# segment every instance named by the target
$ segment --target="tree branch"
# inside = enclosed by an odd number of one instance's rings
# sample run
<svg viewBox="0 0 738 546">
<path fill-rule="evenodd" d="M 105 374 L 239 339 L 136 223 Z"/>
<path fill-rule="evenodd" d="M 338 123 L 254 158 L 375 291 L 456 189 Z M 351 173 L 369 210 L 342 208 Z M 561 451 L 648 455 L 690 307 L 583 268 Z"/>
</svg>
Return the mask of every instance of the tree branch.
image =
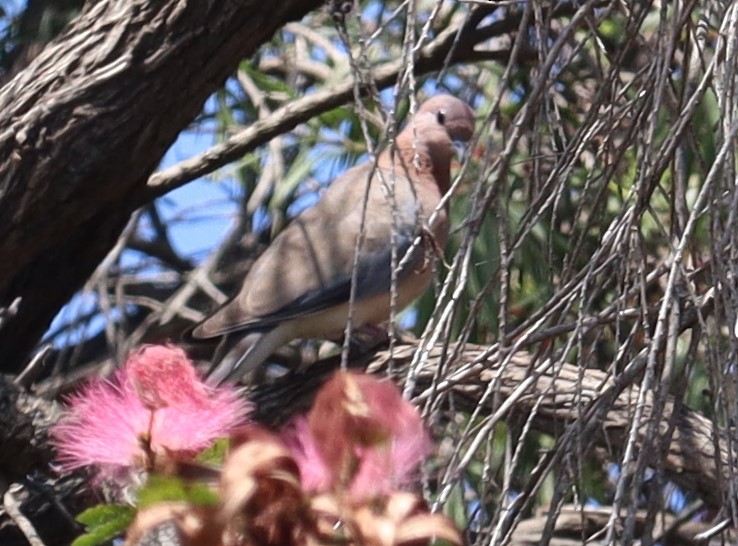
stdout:
<svg viewBox="0 0 738 546">
<path fill-rule="evenodd" d="M 255 0 L 204 1 L 195 3 L 170 0 L 160 2 L 104 0 L 88 4 L 84 12 L 0 92 L 0 217 L 0 262 L 7 265 L 0 270 L 0 308 L 8 305 L 17 297 L 22 298 L 17 315 L 0 330 L 3 370 L 17 372 L 60 307 L 74 294 L 115 242 L 132 211 L 150 199 L 145 182 L 178 134 L 198 115 L 206 98 L 219 88 L 243 57 L 248 57 L 279 28 L 320 5 L 319 0 L 281 0 L 266 10 Z"/>
<path fill-rule="evenodd" d="M 636 376 L 629 377 L 626 382 L 617 381 L 601 370 L 583 369 L 573 364 L 536 362 L 529 353 L 519 352 L 503 365 L 499 353 L 486 347 L 467 344 L 457 359 L 444 373 L 441 382 L 436 376 L 445 351 L 454 352 L 455 346 L 447 348 L 440 344 L 432 349 L 417 381 L 414 396 L 416 402 L 422 403 L 432 396 L 442 396 L 448 402 L 452 400 L 455 411 L 473 412 L 482 400 L 486 400 L 482 415 L 494 413 L 503 401 L 512 402 L 508 415 L 534 411 L 532 426 L 540 432 L 563 438 L 570 427 L 588 425 L 596 432 L 590 439 L 594 446 L 616 451 L 625 446 L 635 401 L 640 389 L 632 383 Z M 727 491 L 724 484 L 730 468 L 727 446 L 727 434 L 710 420 L 670 397 L 662 415 L 651 415 L 652 401 L 648 401 L 642 423 L 643 431 L 651 419 L 659 419 L 659 430 L 665 432 L 673 419 L 675 432 L 665 453 L 658 444 L 646 449 L 654 468 L 663 467 L 667 477 L 685 489 L 699 495 L 708 506 L 722 506 Z M 319 361 L 304 371 L 296 370 L 272 384 L 256 387 L 250 396 L 257 404 L 257 419 L 272 424 L 284 422 L 292 414 L 308 408 L 316 391 L 327 377 L 340 366 L 340 357 Z M 375 354 L 367 369 L 374 373 L 392 370 L 395 377 L 404 377 L 416 350 L 414 344 L 397 347 L 393 355 L 383 352 Z M 515 390 L 530 376 L 534 369 L 543 370 L 523 393 Z M 497 398 L 483 396 L 491 384 L 498 394 Z M 353 363 L 360 368 L 368 362 L 366 358 Z"/>
<path fill-rule="evenodd" d="M 151 200 L 196 179 L 212 172 L 235 160 L 272 139 L 321 114 L 343 105 L 352 99 L 354 84 L 351 80 L 292 101 L 280 108 L 264 119 L 256 122 L 202 153 L 152 175 L 147 184 L 149 191 L 145 200 Z M 492 37 L 492 30 L 496 31 L 498 36 L 508 32 L 516 26 L 510 22 L 519 19 L 516 15 L 505 19 L 501 24 L 486 26 L 483 32 L 466 33 L 466 24 L 451 25 L 419 52 L 416 61 L 416 74 L 422 74 L 439 70 L 447 63 L 446 54 L 451 50 L 453 39 L 459 32 L 463 32 L 450 61 L 454 63 L 490 60 L 505 62 L 509 57 L 509 50 L 491 51 L 476 51 L 475 46 Z M 374 68 L 372 74 L 374 84 L 379 90 L 393 84 L 398 76 L 405 68 L 406 62 L 402 57 Z"/>
</svg>

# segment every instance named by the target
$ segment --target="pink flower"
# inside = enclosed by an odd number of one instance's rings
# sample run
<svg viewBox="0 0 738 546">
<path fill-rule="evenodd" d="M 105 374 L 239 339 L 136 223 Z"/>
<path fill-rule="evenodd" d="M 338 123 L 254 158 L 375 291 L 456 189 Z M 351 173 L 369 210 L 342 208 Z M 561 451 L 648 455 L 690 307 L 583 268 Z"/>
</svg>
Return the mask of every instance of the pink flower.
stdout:
<svg viewBox="0 0 738 546">
<path fill-rule="evenodd" d="M 68 399 L 68 408 L 60 423 L 53 427 L 51 432 L 62 466 L 67 470 L 88 466 L 96 467 L 103 477 L 115 478 L 135 469 L 151 469 L 159 456 L 190 456 L 210 446 L 216 438 L 228 436 L 231 430 L 245 422 L 250 407 L 232 387 L 210 388 L 198 378 L 193 365 L 182 350 L 168 346 L 147 346 L 136 352 L 110 380 L 96 379 Z"/>
<path fill-rule="evenodd" d="M 299 467 L 301 482 L 305 491 L 314 492 L 325 492 L 331 488 L 334 477 L 333 473 L 325 462 L 310 429 L 307 418 L 303 415 L 293 420 L 284 430 L 282 435 L 283 439 L 292 453 L 293 458 Z"/>
<path fill-rule="evenodd" d="M 380 381 L 370 375 L 340 372 L 322 388 L 308 416 L 296 419 L 286 430 L 284 436 L 300 469 L 303 486 L 307 491 L 322 492 L 334 489 L 344 490 L 357 499 L 386 494 L 408 483 L 418 465 L 429 452 L 430 441 L 417 410 L 403 398 L 395 385 L 387 381 Z"/>
<path fill-rule="evenodd" d="M 196 370 L 183 350 L 173 346 L 155 345 L 149 345 L 141 348 L 128 358 L 126 364 L 127 374 L 141 401 L 152 409 L 170 406 L 186 406 L 192 404 L 205 404 L 208 398 L 207 387 L 199 380 Z"/>
</svg>

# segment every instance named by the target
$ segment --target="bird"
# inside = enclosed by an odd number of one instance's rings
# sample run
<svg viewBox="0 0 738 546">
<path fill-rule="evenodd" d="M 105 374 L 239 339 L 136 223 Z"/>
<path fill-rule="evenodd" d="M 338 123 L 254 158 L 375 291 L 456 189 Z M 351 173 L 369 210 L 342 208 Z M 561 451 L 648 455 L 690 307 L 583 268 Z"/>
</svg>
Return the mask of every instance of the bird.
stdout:
<svg viewBox="0 0 738 546">
<path fill-rule="evenodd" d="M 280 347 L 295 339 L 338 339 L 344 333 L 350 313 L 352 328 L 378 325 L 390 318 L 392 306 L 391 298 L 394 266 L 396 287 L 395 310 L 403 309 L 421 295 L 430 284 L 433 276 L 432 253 L 445 247 L 449 236 L 448 208 L 439 206 L 450 185 L 450 164 L 455 151 L 454 141 L 470 141 L 475 129 L 474 112 L 467 103 L 451 95 L 436 95 L 422 103 L 411 120 L 396 137 L 394 145 L 386 147 L 375 158 L 347 170 L 329 185 L 316 204 L 297 215 L 256 260 L 246 275 L 238 294 L 188 332 L 192 341 L 222 338 L 221 347 L 230 339 L 228 351 L 219 350 L 220 362 L 215 358 L 208 376 L 210 382 L 236 381 L 258 368 Z M 233 340 L 248 338 L 249 346 L 240 358 L 222 359 L 235 345 Z"/>
</svg>

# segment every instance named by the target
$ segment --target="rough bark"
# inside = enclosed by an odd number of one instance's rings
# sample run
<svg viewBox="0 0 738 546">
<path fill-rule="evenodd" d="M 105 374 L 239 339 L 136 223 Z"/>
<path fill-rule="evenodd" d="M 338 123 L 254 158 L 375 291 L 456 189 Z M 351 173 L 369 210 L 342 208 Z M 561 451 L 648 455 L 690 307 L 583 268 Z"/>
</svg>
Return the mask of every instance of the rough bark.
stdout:
<svg viewBox="0 0 738 546">
<path fill-rule="evenodd" d="M 545 542 L 551 546 L 576 546 L 584 544 L 595 546 L 607 544 L 603 530 L 608 524 L 611 513 L 610 507 L 596 508 L 567 505 L 562 507 L 555 522 L 551 536 L 546 536 L 546 525 L 549 513 L 542 513 L 521 522 L 512 535 L 509 546 L 536 546 Z M 653 533 L 659 543 L 675 546 L 688 546 L 696 543 L 695 536 L 708 531 L 711 526 L 707 524 L 681 519 L 669 514 L 659 514 L 658 527 Z M 636 528 L 639 535 L 646 531 L 648 519 L 646 511 L 642 510 L 636 513 Z M 705 541 L 701 544 L 722 544 L 719 538 L 711 542 Z"/>
<path fill-rule="evenodd" d="M 18 296 L 22 299 L 15 316 L 0 329 L 0 348 L 3 354 L 2 371 L 17 371 L 59 308 L 80 286 L 111 247 L 132 212 L 146 200 L 146 181 L 178 134 L 196 117 L 207 97 L 219 87 L 241 59 L 250 55 L 282 25 L 321 5 L 317 0 L 282 0 L 271 4 L 269 11 L 253 0 L 187 1 L 104 0 L 90 3 L 77 19 L 0 92 L 0 250 L 0 307 L 8 307 Z"/>
<path fill-rule="evenodd" d="M 484 404 L 480 415 L 491 415 L 506 401 L 511 406 L 503 418 L 532 412 L 532 428 L 566 442 L 582 442 L 582 454 L 596 447 L 603 448 L 615 458 L 626 444 L 639 388 L 630 381 L 617 381 L 601 370 L 585 369 L 573 364 L 536 361 L 529 353 L 519 352 L 505 363 L 497 352 L 484 347 L 467 344 L 450 367 L 445 356 L 456 350 L 438 345 L 429 352 L 427 362 L 417 376 L 414 393 L 417 401 L 422 404 L 431 396 L 441 396 L 452 403 L 455 411 L 473 412 L 480 404 Z M 728 493 L 732 465 L 728 450 L 729 435 L 709 419 L 670 397 L 660 415 L 653 414 L 652 399 L 648 397 L 641 424 L 642 433 L 652 419 L 658 420 L 659 445 L 645 446 L 639 441 L 639 448 L 645 449 L 652 467 L 662 469 L 667 477 L 685 490 L 695 493 L 710 507 L 721 507 Z M 310 406 L 314 394 L 328 375 L 340 366 L 340 357 L 318 362 L 305 371 L 295 371 L 272 384 L 258 386 L 250 396 L 257 404 L 257 419 L 272 424 L 281 423 L 293 413 L 303 411 Z M 377 354 L 369 364 L 369 371 L 391 371 L 399 378 L 405 378 L 416 349 L 414 345 L 397 347 L 392 356 L 392 368 L 388 351 Z M 562 452 L 574 450 L 574 445 L 557 445 Z M 521 391 L 518 386 L 531 377 L 529 386 Z M 490 386 L 498 396 L 484 396 Z M 437 376 L 440 365 L 446 366 L 440 380 Z M 355 361 L 354 365 L 363 366 L 367 362 Z M 671 437 L 666 432 L 673 426 Z"/>
<path fill-rule="evenodd" d="M 0 377 L 0 486 L 6 503 L 9 484 L 16 484 L 14 494 L 20 513 L 31 522 L 46 546 L 68 544 L 79 532 L 79 525 L 74 522 L 73 515 L 97 500 L 81 475 L 62 476 L 53 478 L 45 475 L 55 454 L 49 445 L 48 428 L 57 420 L 59 411 L 58 404 L 25 392 L 4 377 Z M 0 522 L 0 545 L 24 545 L 29 543 L 18 528 L 17 522 L 10 519 L 6 508 Z"/>
</svg>

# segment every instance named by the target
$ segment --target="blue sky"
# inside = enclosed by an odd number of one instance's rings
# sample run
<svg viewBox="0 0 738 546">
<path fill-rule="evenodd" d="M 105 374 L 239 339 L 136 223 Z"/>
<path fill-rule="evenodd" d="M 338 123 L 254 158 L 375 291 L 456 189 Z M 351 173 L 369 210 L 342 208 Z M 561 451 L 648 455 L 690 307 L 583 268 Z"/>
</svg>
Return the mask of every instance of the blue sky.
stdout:
<svg viewBox="0 0 738 546">
<path fill-rule="evenodd" d="M 159 200 L 159 210 L 165 220 L 171 220 L 170 234 L 175 250 L 186 256 L 202 254 L 216 247 L 218 242 L 225 236 L 236 210 L 233 197 L 239 194 L 241 190 L 240 186 L 232 177 L 227 177 L 228 166 L 217 175 L 218 183 L 203 179 L 199 179 L 171 192 Z M 167 168 L 212 146 L 214 139 L 211 132 L 184 131 L 162 159 L 161 168 Z M 188 221 L 183 221 L 178 217 L 186 217 Z"/>
<path fill-rule="evenodd" d="M 240 186 L 234 179 L 219 175 L 218 183 L 203 179 L 199 179 L 171 192 L 158 200 L 158 210 L 163 220 L 169 224 L 170 239 L 175 249 L 182 257 L 193 257 L 199 261 L 214 249 L 227 232 L 235 212 L 235 200 L 231 198 L 240 191 Z M 160 168 L 166 168 L 207 149 L 215 141 L 212 132 L 187 130 L 183 132 L 164 156 Z M 83 292 L 75 296 L 60 312 L 52 323 L 49 332 L 54 332 L 72 317 L 81 316 L 94 311 L 97 305 L 97 295 Z M 67 337 L 55 340 L 56 347 L 77 342 L 81 339 L 94 334 L 104 327 L 103 317 L 96 317 Z M 133 265 L 141 260 L 138 252 L 126 251 L 122 257 L 123 265 Z"/>
</svg>

